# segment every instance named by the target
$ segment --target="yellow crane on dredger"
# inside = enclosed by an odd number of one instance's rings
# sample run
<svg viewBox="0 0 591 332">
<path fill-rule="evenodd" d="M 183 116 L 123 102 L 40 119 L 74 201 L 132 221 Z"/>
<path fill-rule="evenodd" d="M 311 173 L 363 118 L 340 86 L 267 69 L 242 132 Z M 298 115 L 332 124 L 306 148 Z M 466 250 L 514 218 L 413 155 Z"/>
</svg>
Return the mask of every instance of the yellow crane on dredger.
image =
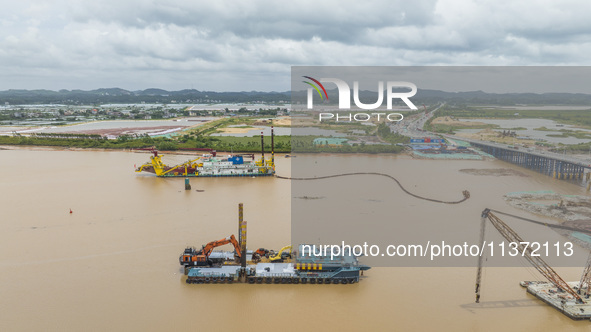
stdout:
<svg viewBox="0 0 591 332">
<path fill-rule="evenodd" d="M 194 169 L 200 165 L 198 162 L 204 157 L 199 157 L 182 163 L 174 166 L 168 166 L 162 162 L 162 154 L 159 154 L 155 147 L 148 149 L 137 149 L 140 150 L 148 150 L 153 153 L 153 156 L 150 156 L 150 162 L 144 164 L 137 168 L 135 172 L 140 172 L 145 171 L 154 173 L 158 176 L 163 176 L 171 172 L 176 173 L 182 172 L 181 175 L 187 175 L 190 168 Z M 216 151 L 212 149 L 204 148 L 183 148 L 180 150 L 201 151 L 208 151 L 214 158 L 216 155 Z"/>
<path fill-rule="evenodd" d="M 159 154 L 155 147 L 148 149 L 137 149 L 140 150 L 148 150 L 152 152 L 154 156 L 150 156 L 150 162 L 144 164 L 134 170 L 137 172 L 145 171 L 146 172 L 154 173 L 158 176 L 165 176 L 169 175 L 180 176 L 186 176 L 191 174 L 198 175 L 196 171 L 198 167 L 202 167 L 202 157 L 190 160 L 174 166 L 168 166 L 162 162 L 162 156 L 164 155 Z M 266 173 L 270 170 L 274 173 L 275 168 L 274 159 L 274 130 L 271 126 L 271 158 L 265 160 L 264 152 L 264 136 L 262 131 L 261 134 L 261 159 L 254 162 L 256 166 L 261 167 L 261 172 Z M 202 151 L 209 151 L 214 158 L 216 155 L 216 151 L 208 148 L 181 148 L 181 150 Z M 251 157 L 254 161 L 254 154 L 244 154 Z"/>
</svg>

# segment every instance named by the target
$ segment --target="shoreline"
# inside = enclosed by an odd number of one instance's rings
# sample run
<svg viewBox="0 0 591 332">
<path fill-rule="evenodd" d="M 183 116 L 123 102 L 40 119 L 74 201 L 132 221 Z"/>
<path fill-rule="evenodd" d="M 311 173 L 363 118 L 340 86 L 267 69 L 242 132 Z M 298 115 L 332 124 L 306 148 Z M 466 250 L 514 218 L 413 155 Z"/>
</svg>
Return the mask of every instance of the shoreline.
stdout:
<svg viewBox="0 0 591 332">
<path fill-rule="evenodd" d="M 148 150 L 144 150 L 125 148 L 90 148 L 74 147 L 31 145 L 0 145 L 0 150 L 19 150 L 42 151 L 83 151 L 106 152 L 111 152 L 116 151 L 138 153 L 152 153 Z M 292 152 L 275 152 L 276 158 L 283 158 L 287 154 L 291 156 L 302 155 L 319 155 L 326 156 L 331 155 L 335 156 L 346 155 L 373 156 L 381 156 L 385 155 L 396 156 L 407 156 L 414 159 L 412 151 L 402 151 L 398 153 L 352 153 L 330 152 Z M 171 155 L 193 155 L 202 151 L 162 150 L 158 150 L 159 153 Z M 230 154 L 235 153 L 260 155 L 260 151 L 256 152 L 222 151 L 215 151 L 219 154 Z M 265 151 L 265 153 L 270 155 L 270 151 Z M 425 159 L 426 160 L 435 160 L 433 159 Z"/>
</svg>

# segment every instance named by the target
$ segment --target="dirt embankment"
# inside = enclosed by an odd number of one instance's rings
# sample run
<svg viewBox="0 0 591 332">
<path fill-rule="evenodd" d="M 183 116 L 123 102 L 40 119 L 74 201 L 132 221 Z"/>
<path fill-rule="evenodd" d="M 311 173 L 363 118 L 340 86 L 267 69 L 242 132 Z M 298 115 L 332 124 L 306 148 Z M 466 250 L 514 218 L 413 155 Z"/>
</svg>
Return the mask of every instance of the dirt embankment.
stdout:
<svg viewBox="0 0 591 332">
<path fill-rule="evenodd" d="M 218 129 L 217 130 L 218 133 L 239 134 L 242 134 L 247 133 L 252 130 L 262 130 L 262 128 L 252 127 L 227 127 Z"/>
<path fill-rule="evenodd" d="M 507 136 L 503 136 L 497 131 L 488 128 L 480 131 L 476 133 L 471 133 L 459 132 L 454 135 L 460 137 L 479 140 L 488 141 L 511 145 L 516 144 L 527 146 L 534 144 L 534 141 L 530 139 L 524 139 Z"/>
<path fill-rule="evenodd" d="M 280 126 L 291 126 L 291 118 L 289 117 L 279 117 L 277 118 L 272 120 L 273 125 Z"/>
<path fill-rule="evenodd" d="M 510 205 L 537 215 L 554 218 L 563 226 L 571 227 L 575 229 L 566 229 L 552 228 L 558 233 L 584 248 L 591 250 L 591 241 L 589 235 L 589 231 L 591 231 L 591 201 L 588 196 L 574 195 L 565 195 L 548 191 L 542 191 L 540 192 L 522 192 L 512 193 L 505 195 L 505 199 Z"/>
<path fill-rule="evenodd" d="M 452 118 L 448 116 L 443 116 L 445 117 L 438 117 L 432 120 L 431 124 L 438 125 L 436 124 L 452 126 L 465 127 L 476 127 L 486 125 L 486 124 L 482 122 L 462 121 L 459 120 L 455 118 Z"/>
<path fill-rule="evenodd" d="M 463 169 L 459 170 L 460 172 L 479 176 L 511 176 L 528 177 L 528 175 L 517 170 L 510 169 L 506 168 L 497 168 L 495 169 Z"/>
<path fill-rule="evenodd" d="M 520 209 L 536 214 L 557 219 L 563 222 L 570 222 L 584 220 L 591 224 L 591 201 L 589 197 L 577 195 L 567 195 L 551 192 L 521 192 L 519 193 L 513 193 L 505 195 L 505 200 L 511 205 Z"/>
</svg>

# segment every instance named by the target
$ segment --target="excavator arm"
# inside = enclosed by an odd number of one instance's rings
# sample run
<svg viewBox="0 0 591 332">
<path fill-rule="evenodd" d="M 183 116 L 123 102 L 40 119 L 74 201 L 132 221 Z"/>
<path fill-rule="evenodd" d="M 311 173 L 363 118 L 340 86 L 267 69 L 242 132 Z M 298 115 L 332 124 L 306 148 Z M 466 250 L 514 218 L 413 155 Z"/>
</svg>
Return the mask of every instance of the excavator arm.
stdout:
<svg viewBox="0 0 591 332">
<path fill-rule="evenodd" d="M 184 253 L 179 257 L 179 261 L 181 265 L 186 266 L 197 266 L 202 265 L 209 264 L 209 257 L 212 252 L 214 248 L 230 243 L 234 246 L 236 258 L 239 259 L 242 257 L 242 252 L 237 240 L 233 235 L 229 236 L 229 237 L 215 241 L 210 242 L 203 246 L 202 249 L 198 251 L 194 248 L 189 247 L 185 249 Z"/>
<path fill-rule="evenodd" d="M 232 235 L 228 237 L 220 240 L 210 242 L 204 246 L 203 247 L 199 254 L 200 254 L 206 257 L 209 257 L 214 248 L 231 243 L 234 247 L 237 257 L 241 257 L 242 255 L 240 247 L 234 235 Z"/>
</svg>

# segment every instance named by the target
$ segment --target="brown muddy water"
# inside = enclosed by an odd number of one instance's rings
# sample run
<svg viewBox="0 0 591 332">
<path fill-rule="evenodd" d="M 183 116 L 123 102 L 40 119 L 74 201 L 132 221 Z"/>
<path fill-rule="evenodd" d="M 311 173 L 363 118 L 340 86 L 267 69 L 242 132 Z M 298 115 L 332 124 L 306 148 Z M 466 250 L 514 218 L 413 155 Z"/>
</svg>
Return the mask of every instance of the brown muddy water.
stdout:
<svg viewBox="0 0 591 332">
<path fill-rule="evenodd" d="M 187 285 L 178 264 L 178 256 L 186 245 L 199 245 L 237 233 L 237 203 L 244 202 L 250 248 L 280 248 L 290 242 L 290 181 L 272 178 L 192 179 L 192 191 L 184 191 L 183 179 L 163 179 L 133 173 L 134 166 L 148 160 L 148 153 L 27 149 L 9 148 L 0 152 L 0 331 L 147 331 L 192 330 L 299 331 L 303 330 L 344 331 L 535 331 L 590 330 L 591 323 L 572 321 L 528 294 L 518 284 L 519 280 L 532 280 L 532 268 L 485 268 L 481 304 L 474 304 L 474 268 L 427 267 L 413 268 L 372 268 L 360 283 L 352 285 Z M 444 161 L 414 160 L 407 156 L 366 156 L 375 160 L 392 160 L 404 170 L 403 182 L 420 194 L 453 199 L 463 189 L 469 189 L 473 195 L 465 205 L 456 206 L 459 215 L 471 220 L 483 208 L 489 206 L 514 212 L 501 198 L 502 193 L 521 190 L 552 190 L 563 193 L 584 195 L 584 188 L 495 161 Z M 485 176 L 461 173 L 464 168 L 513 168 L 529 176 Z M 582 267 L 556 268 L 568 280 L 578 280 Z M 277 158 L 277 170 L 280 175 L 290 175 L 290 159 Z M 348 156 L 317 156 L 298 156 L 343 162 Z M 165 160 L 185 161 L 188 156 L 166 156 Z M 438 169 L 436 174 L 425 176 L 425 169 Z M 413 213 L 411 207 L 402 208 L 401 213 Z M 428 203 L 416 202 L 418 209 Z M 434 213 L 428 208 L 420 213 Z"/>
</svg>

